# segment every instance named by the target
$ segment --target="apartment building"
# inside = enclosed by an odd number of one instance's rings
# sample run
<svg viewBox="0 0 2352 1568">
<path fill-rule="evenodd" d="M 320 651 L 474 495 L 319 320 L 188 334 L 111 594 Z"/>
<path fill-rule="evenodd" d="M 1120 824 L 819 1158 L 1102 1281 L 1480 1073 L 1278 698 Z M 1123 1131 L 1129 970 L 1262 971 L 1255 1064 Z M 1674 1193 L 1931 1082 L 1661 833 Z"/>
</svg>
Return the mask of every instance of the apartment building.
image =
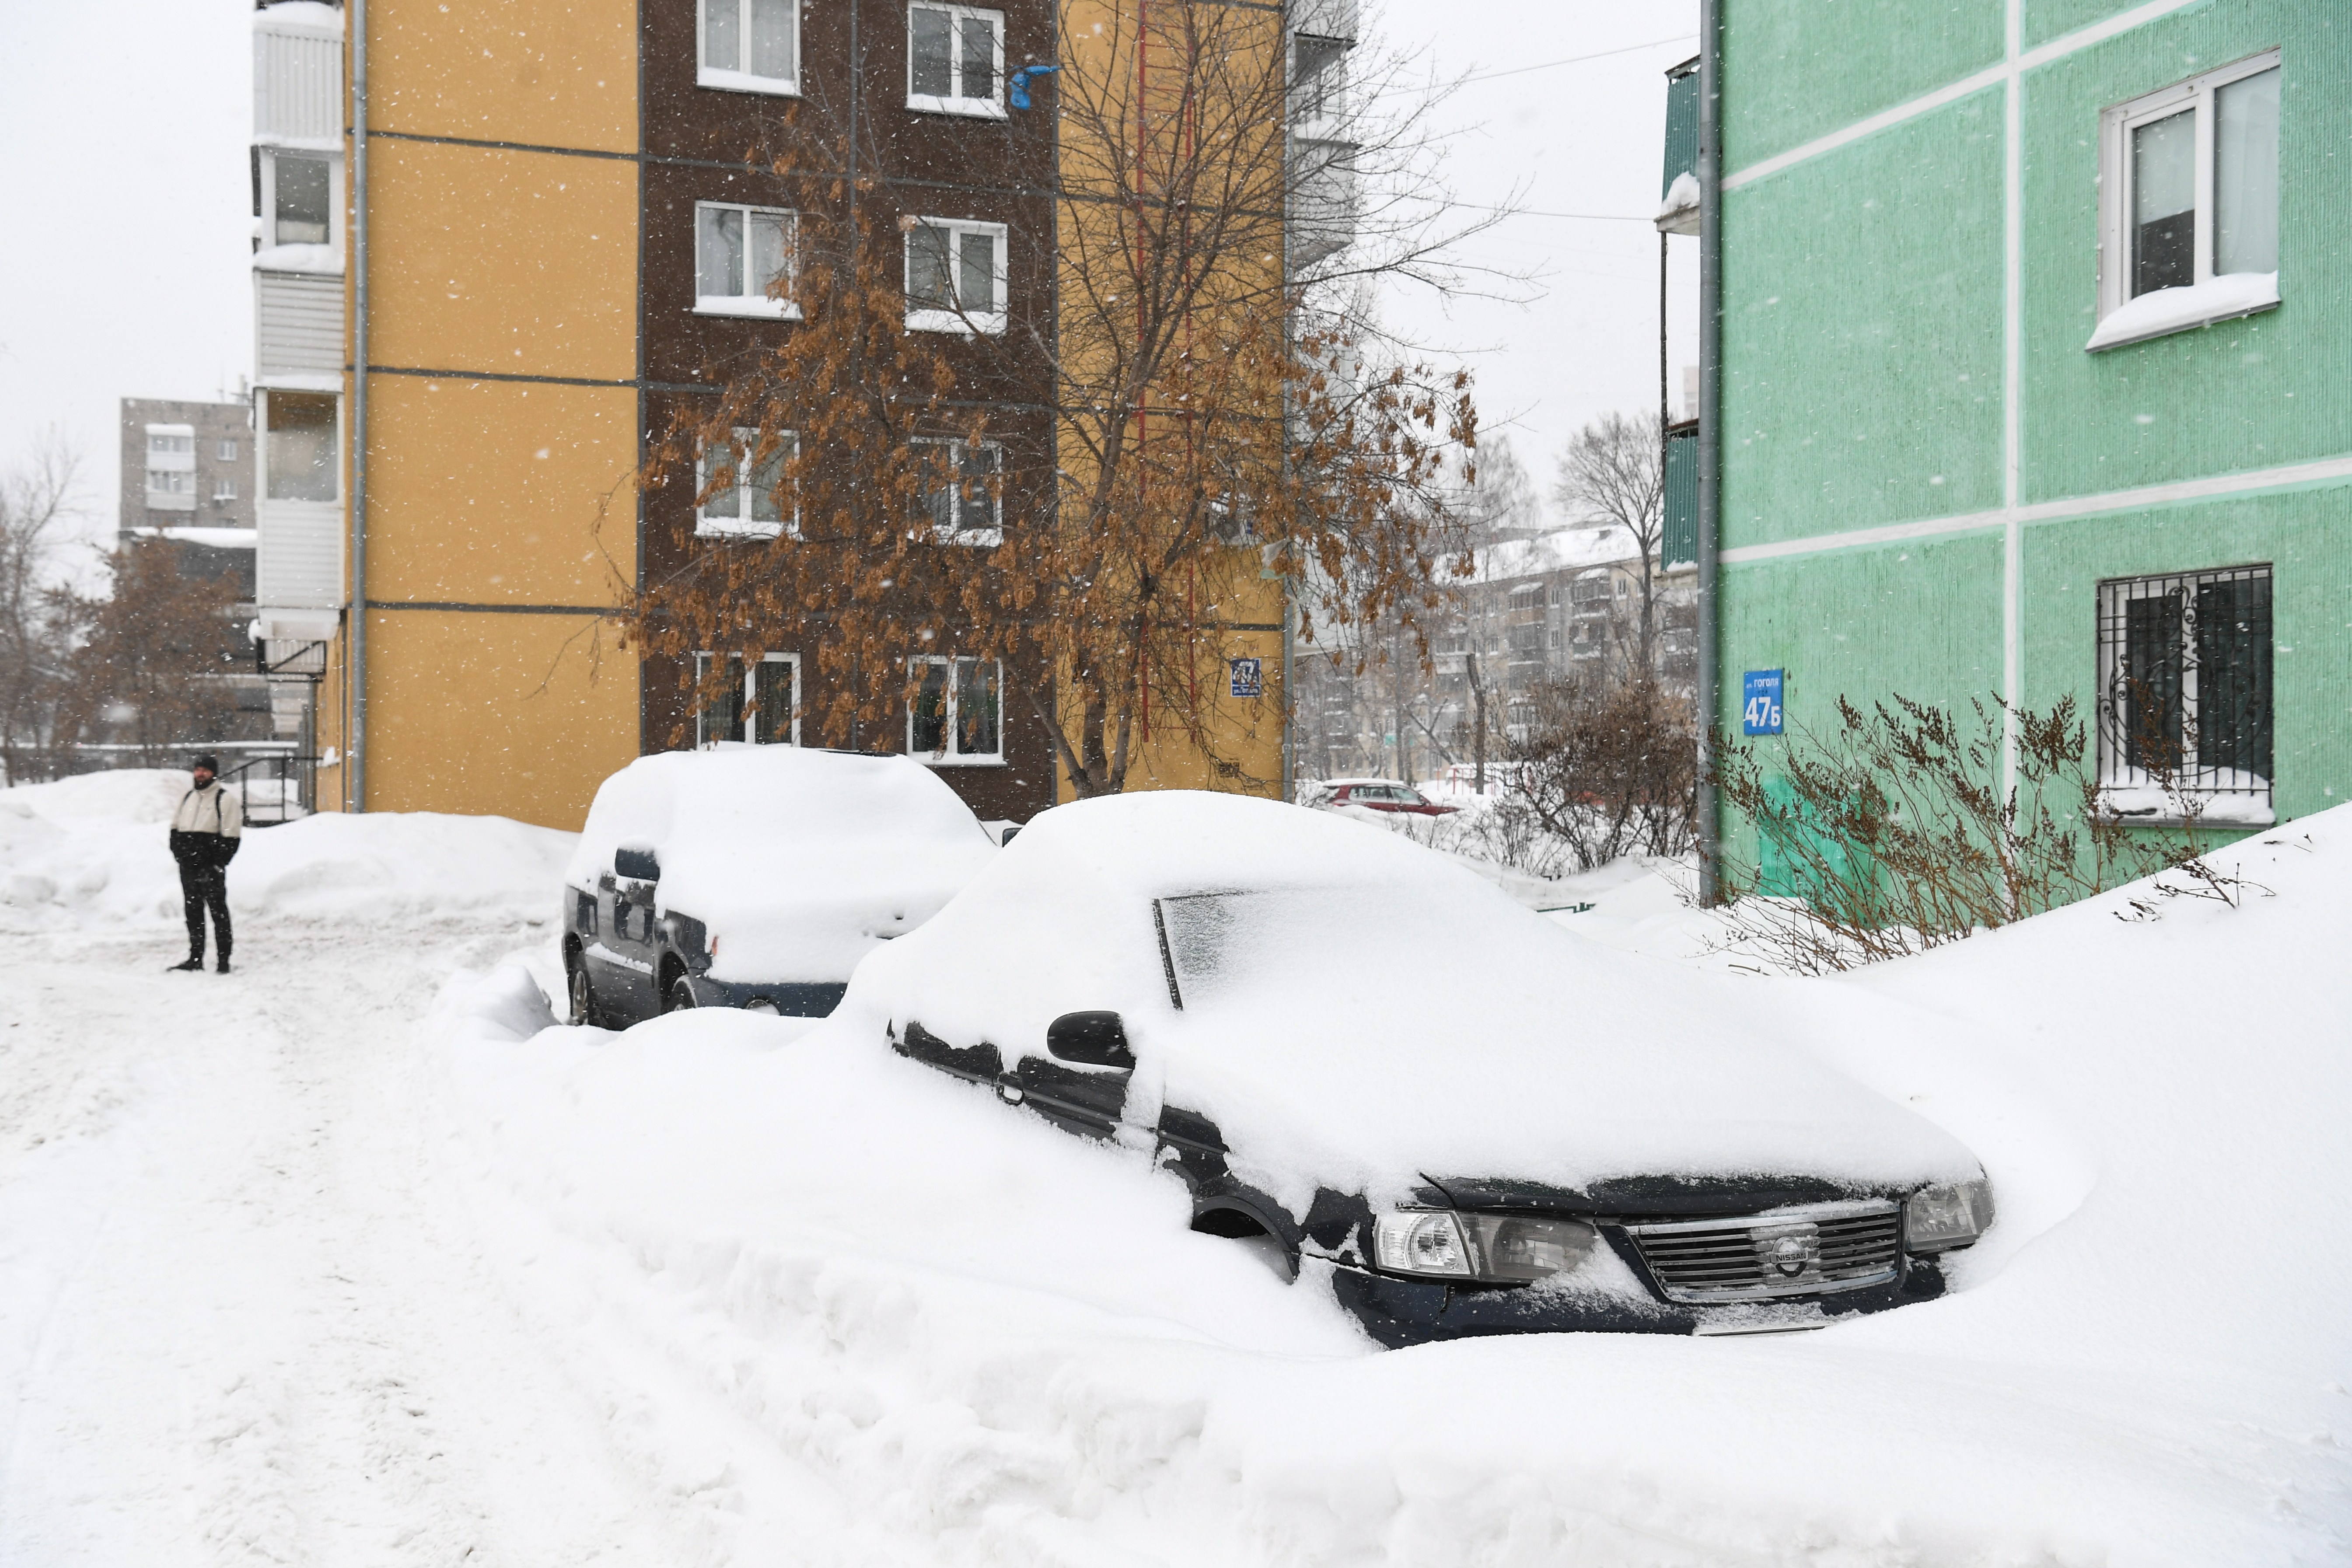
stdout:
<svg viewBox="0 0 2352 1568">
<path fill-rule="evenodd" d="M 2070 698 L 2093 724 L 2097 775 L 2111 808 L 2154 824 L 2190 811 L 2216 828 L 2263 827 L 2352 796 L 2352 721 L 2347 721 L 2352 550 L 2352 292 L 2342 260 L 2343 150 L 2352 137 L 2352 39 L 2336 7 L 2287 0 L 2209 4 L 1967 0 L 1925 14 L 1726 10 L 1720 49 L 1720 288 L 1719 407 L 1705 413 L 1719 470 L 1717 721 L 1735 735 L 1833 723 L 1833 703 L 1902 695 L 1958 709 L 1990 697 L 2040 711 Z M 1750 700 L 1748 672 L 1780 678 L 1778 710 Z"/>
<path fill-rule="evenodd" d="M 140 531 L 226 531 L 248 534 L 245 539 L 218 538 L 211 542 L 215 549 L 240 546 L 250 552 L 254 513 L 252 409 L 247 402 L 199 402 L 126 398 L 120 403 L 120 534 L 127 539 Z"/>
<path fill-rule="evenodd" d="M 801 718 L 822 700 L 821 621 L 778 617 L 718 705 L 697 706 L 709 655 L 661 659 L 619 645 L 612 610 L 636 591 L 740 539 L 772 537 L 782 525 L 756 484 L 702 495 L 705 468 L 640 483 L 648 452 L 740 368 L 796 329 L 788 279 L 804 224 L 897 235 L 910 329 L 938 328 L 967 405 L 986 408 L 988 438 L 943 465 L 963 479 L 1001 481 L 970 531 L 1049 524 L 1065 443 L 1024 345 L 1052 341 L 1059 269 L 1053 108 L 1024 67 L 1051 65 L 1062 46 L 1055 0 L 975 6 L 923 0 L 578 0 L 559 9 L 370 0 L 363 51 L 345 37 L 342 7 L 282 0 L 255 13 L 259 619 L 272 668 L 318 669 L 321 805 L 496 813 L 570 826 L 603 777 L 642 752 L 726 740 L 813 743 Z M 1024 818 L 1067 793 L 1027 695 L 1055 672 L 1003 668 L 947 651 L 915 700 L 849 742 L 924 756 L 985 816 Z M 1280 777 L 1283 585 L 1271 580 L 1201 626 L 1208 668 L 1234 684 L 1252 775 Z M 1175 737 L 1145 737 L 1136 783 L 1220 783 Z M 1285 47 L 1283 14 L 1268 10 L 1267 47 Z"/>
</svg>

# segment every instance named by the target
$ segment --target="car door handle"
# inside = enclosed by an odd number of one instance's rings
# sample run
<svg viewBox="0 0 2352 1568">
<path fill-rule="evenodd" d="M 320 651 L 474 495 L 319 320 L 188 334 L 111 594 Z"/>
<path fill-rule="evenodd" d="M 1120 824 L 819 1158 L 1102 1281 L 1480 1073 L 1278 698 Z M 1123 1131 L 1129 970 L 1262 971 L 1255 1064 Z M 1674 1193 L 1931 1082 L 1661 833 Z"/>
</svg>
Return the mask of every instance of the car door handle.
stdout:
<svg viewBox="0 0 2352 1568">
<path fill-rule="evenodd" d="M 998 1097 L 1007 1104 L 1017 1105 L 1022 1103 L 1025 1097 L 1024 1089 L 1016 1083 L 1004 1079 L 1000 1079 L 995 1086 Z"/>
</svg>

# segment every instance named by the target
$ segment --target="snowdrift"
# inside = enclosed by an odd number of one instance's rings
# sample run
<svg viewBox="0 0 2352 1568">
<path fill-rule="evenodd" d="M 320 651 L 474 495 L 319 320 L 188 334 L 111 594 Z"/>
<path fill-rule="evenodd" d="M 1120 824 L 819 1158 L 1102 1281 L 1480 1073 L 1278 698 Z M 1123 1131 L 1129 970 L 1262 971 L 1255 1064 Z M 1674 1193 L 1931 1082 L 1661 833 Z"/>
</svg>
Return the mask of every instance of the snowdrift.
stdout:
<svg viewBox="0 0 2352 1568">
<path fill-rule="evenodd" d="M 576 836 L 495 817 L 383 813 L 354 816 L 331 813 L 247 832 L 227 876 L 232 910 L 240 917 L 425 917 L 457 913 L 547 918 L 557 910 L 562 869 Z M 178 923 L 182 908 L 176 868 L 167 847 L 169 819 L 191 782 L 184 770 L 119 770 L 0 791 L 0 930 L 100 929 Z"/>
<path fill-rule="evenodd" d="M 2108 1567 L 2339 1562 L 2352 1547 L 2352 1230 L 2340 1215 L 2352 1106 L 2351 806 L 2300 822 L 2218 857 L 2251 882 L 2238 908 L 2138 886 L 1933 954 L 1840 981 L 1752 980 L 1646 959 L 1658 987 L 1852 1076 L 1940 1127 L 1984 1159 L 2002 1215 L 1944 1300 L 1796 1337 L 1731 1341 L 1548 1335 L 1375 1352 L 1313 1291 L 1283 1287 L 1233 1247 L 1186 1234 L 1181 1190 L 1129 1152 L 1082 1143 L 854 1037 L 849 1026 L 696 1013 L 615 1035 L 551 1028 L 522 965 L 450 990 L 436 1020 L 467 1168 L 520 1300 L 563 1342 L 621 1446 L 701 1515 L 708 1560 L 964 1563 L 2101 1564 Z M 1442 989 L 1448 978 L 1399 957 L 1396 983 Z"/>
</svg>

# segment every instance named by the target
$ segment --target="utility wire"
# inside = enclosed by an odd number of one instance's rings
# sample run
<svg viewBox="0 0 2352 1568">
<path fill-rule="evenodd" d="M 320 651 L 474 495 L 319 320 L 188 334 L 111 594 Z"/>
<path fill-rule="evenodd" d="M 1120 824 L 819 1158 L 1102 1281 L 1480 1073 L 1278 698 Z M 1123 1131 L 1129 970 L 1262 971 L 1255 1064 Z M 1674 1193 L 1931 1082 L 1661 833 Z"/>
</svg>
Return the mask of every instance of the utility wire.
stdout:
<svg viewBox="0 0 2352 1568">
<path fill-rule="evenodd" d="M 1541 70 L 1601 59 L 1674 43 L 1696 42 L 1697 34 L 1677 36 L 1606 51 L 1522 67 L 1478 73 L 1460 79 L 1457 85 Z"/>
</svg>

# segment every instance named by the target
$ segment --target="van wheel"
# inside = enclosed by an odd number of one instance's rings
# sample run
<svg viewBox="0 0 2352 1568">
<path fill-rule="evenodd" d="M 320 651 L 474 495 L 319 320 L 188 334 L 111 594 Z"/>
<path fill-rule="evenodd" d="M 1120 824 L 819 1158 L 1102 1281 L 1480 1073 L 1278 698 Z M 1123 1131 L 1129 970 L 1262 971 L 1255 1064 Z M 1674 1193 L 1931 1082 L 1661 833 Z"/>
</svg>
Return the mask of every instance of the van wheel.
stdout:
<svg viewBox="0 0 2352 1568">
<path fill-rule="evenodd" d="M 1299 1272 L 1299 1257 L 1280 1238 L 1269 1233 L 1260 1223 L 1237 1209 L 1222 1207 L 1206 1211 L 1195 1216 L 1191 1228 L 1196 1232 L 1220 1237 L 1238 1242 L 1285 1283 L 1296 1281 Z"/>
<path fill-rule="evenodd" d="M 681 972 L 672 976 L 663 996 L 662 1009 L 664 1013 L 692 1009 L 698 1005 L 686 975 Z"/>
<path fill-rule="evenodd" d="M 583 955 L 575 949 L 566 952 L 566 967 L 568 1014 L 567 1023 L 572 1026 L 596 1026 L 598 1022 L 593 989 Z"/>
</svg>

